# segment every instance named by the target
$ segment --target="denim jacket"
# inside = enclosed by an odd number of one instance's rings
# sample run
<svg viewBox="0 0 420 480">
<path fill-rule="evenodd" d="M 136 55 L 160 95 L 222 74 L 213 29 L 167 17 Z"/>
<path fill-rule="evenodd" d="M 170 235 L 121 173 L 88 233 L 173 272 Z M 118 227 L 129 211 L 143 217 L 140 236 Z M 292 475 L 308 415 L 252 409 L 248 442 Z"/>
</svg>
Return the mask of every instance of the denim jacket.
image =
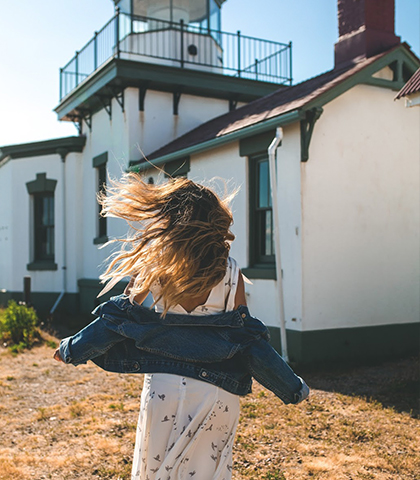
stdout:
<svg viewBox="0 0 420 480">
<path fill-rule="evenodd" d="M 190 377 L 211 383 L 237 395 L 245 395 L 251 392 L 252 377 L 275 394 L 285 403 L 298 403 L 308 396 L 309 390 L 305 382 L 297 376 L 277 352 L 268 344 L 269 334 L 265 325 L 250 315 L 247 307 L 241 306 L 236 310 L 217 314 L 200 316 L 181 314 L 168 314 L 164 317 L 149 309 L 130 302 L 125 294 L 113 297 L 91 312 L 99 317 L 74 336 L 63 339 L 60 344 L 60 354 L 63 361 L 77 366 L 90 360 L 105 370 L 120 373 L 170 373 Z"/>
</svg>

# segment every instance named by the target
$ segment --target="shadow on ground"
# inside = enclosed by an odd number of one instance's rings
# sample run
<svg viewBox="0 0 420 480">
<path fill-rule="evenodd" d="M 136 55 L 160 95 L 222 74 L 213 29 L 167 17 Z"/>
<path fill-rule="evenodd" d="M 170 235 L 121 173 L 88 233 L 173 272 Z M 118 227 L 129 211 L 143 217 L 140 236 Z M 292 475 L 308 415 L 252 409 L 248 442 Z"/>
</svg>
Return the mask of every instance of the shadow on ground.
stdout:
<svg viewBox="0 0 420 480">
<path fill-rule="evenodd" d="M 400 412 L 406 412 L 415 418 L 420 418 L 420 365 L 418 356 L 375 365 L 351 367 L 342 366 L 304 374 L 306 380 L 311 388 L 340 393 L 346 395 L 364 397 L 372 401 L 378 401 L 385 407 L 391 407 Z"/>
</svg>

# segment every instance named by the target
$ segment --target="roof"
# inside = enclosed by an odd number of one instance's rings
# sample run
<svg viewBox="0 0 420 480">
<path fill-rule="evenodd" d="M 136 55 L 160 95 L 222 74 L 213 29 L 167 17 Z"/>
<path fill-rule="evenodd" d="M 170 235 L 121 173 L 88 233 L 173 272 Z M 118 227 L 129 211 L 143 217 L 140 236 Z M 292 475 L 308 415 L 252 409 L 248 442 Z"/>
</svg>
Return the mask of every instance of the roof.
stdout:
<svg viewBox="0 0 420 480">
<path fill-rule="evenodd" d="M 11 145 L 0 147 L 0 162 L 7 157 L 10 157 L 11 159 L 31 157 L 43 155 L 48 155 L 60 153 L 78 152 L 82 152 L 86 142 L 86 136 L 69 136 L 71 137 L 66 137 L 22 144 Z"/>
<path fill-rule="evenodd" d="M 282 88 L 264 97 L 251 102 L 244 106 L 208 121 L 148 155 L 147 159 L 157 164 L 204 150 L 214 144 L 219 139 L 221 143 L 249 134 L 249 127 L 268 126 L 273 129 L 276 121 L 280 124 L 281 119 L 287 120 L 283 124 L 291 123 L 298 120 L 301 116 L 292 114 L 325 104 L 333 98 L 362 80 L 357 79 L 360 72 L 368 70 L 370 75 L 380 68 L 386 67 L 388 63 L 381 62 L 382 57 L 388 62 L 391 54 L 397 50 L 404 50 L 415 66 L 413 70 L 418 67 L 418 59 L 411 51 L 407 44 L 402 44 L 392 49 L 349 66 L 332 70 L 293 86 Z M 132 163 L 132 165 L 141 164 L 146 165 L 146 160 Z M 331 96 L 333 91 L 335 92 L 335 96 Z"/>
<path fill-rule="evenodd" d="M 402 98 L 412 94 L 420 92 L 420 67 L 413 75 L 399 92 L 395 98 L 396 99 Z"/>
</svg>

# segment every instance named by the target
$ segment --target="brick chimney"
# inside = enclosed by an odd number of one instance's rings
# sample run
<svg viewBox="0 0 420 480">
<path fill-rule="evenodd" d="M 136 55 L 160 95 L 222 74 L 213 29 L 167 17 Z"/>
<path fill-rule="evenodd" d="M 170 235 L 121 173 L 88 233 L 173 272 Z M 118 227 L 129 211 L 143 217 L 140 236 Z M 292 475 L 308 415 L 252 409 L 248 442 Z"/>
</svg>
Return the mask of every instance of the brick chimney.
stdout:
<svg viewBox="0 0 420 480">
<path fill-rule="evenodd" d="M 394 31 L 395 15 L 395 0 L 338 0 L 338 15 L 339 39 L 335 46 L 335 68 L 340 67 L 370 57 L 387 50 L 400 43 L 400 37 L 396 36 Z"/>
</svg>

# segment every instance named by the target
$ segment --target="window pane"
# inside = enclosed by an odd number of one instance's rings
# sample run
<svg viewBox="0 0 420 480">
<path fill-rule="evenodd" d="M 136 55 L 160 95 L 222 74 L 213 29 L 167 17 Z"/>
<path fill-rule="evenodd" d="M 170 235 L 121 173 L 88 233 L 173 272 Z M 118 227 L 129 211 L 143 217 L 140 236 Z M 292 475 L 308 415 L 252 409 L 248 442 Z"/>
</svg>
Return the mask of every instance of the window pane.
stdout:
<svg viewBox="0 0 420 480">
<path fill-rule="evenodd" d="M 251 221 L 251 243 L 250 264 L 257 266 L 273 265 L 275 260 L 274 255 L 273 222 L 269 164 L 267 155 L 261 155 L 256 158 L 251 160 L 250 181 L 253 182 L 251 189 L 252 194 L 250 207 L 252 212 Z"/>
<path fill-rule="evenodd" d="M 34 246 L 35 260 L 54 260 L 54 197 L 50 194 L 34 195 Z"/>
<path fill-rule="evenodd" d="M 216 33 L 216 32 L 220 32 L 221 28 L 220 15 L 220 9 L 214 0 L 210 0 L 209 4 L 210 12 L 210 30 L 212 30 L 212 34 L 218 43 L 221 44 L 221 37 L 220 33 Z"/>
<path fill-rule="evenodd" d="M 97 233 L 97 237 L 105 237 L 107 234 L 107 218 L 100 215 L 101 209 L 102 211 L 102 207 L 98 202 L 98 216 Z M 97 174 L 98 182 L 97 191 L 100 193 L 104 193 L 106 186 L 106 163 L 97 168 Z"/>
<path fill-rule="evenodd" d="M 272 211 L 268 209 L 265 213 L 265 255 L 272 255 L 274 254 L 273 247 L 273 232 L 272 215 Z"/>
<path fill-rule="evenodd" d="M 258 190 L 259 194 L 258 207 L 265 208 L 271 206 L 271 194 L 270 187 L 269 168 L 267 159 L 259 162 L 258 167 Z"/>
<path fill-rule="evenodd" d="M 54 227 L 49 227 L 47 230 L 47 236 L 46 240 L 45 251 L 46 255 L 51 256 L 55 255 L 54 254 Z"/>
</svg>

